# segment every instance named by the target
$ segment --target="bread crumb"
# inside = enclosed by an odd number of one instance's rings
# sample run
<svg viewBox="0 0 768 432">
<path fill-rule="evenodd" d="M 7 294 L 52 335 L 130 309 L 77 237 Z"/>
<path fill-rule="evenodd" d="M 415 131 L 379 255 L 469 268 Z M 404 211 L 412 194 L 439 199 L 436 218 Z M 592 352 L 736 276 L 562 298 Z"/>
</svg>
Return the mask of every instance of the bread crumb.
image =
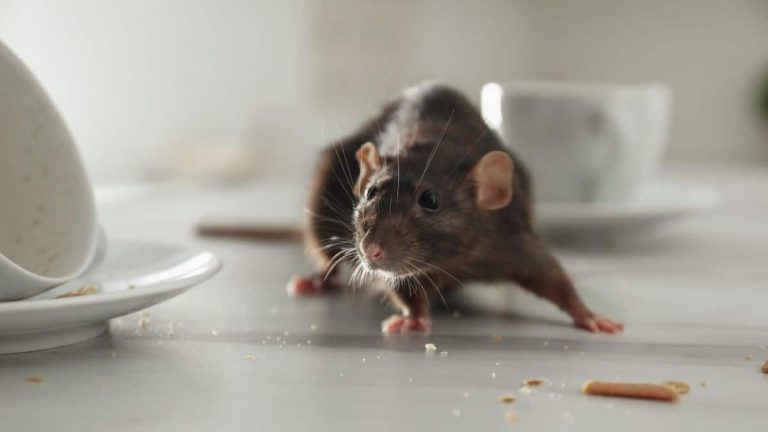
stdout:
<svg viewBox="0 0 768 432">
<path fill-rule="evenodd" d="M 316 331 L 318 327 L 317 326 L 317 325 L 313 323 L 313 324 L 310 325 L 310 330 L 312 331 Z"/>
<path fill-rule="evenodd" d="M 151 320 L 149 317 L 145 316 L 141 316 L 139 319 L 137 324 L 138 324 L 140 328 L 145 329 L 148 327 L 151 321 Z"/>
<path fill-rule="evenodd" d="M 700 387 L 705 388 L 709 385 L 708 384 L 706 381 L 702 381 L 700 384 Z"/>
<path fill-rule="evenodd" d="M 501 335 L 495 334 L 491 336 L 495 342 L 500 342 L 502 339 Z"/>
<path fill-rule="evenodd" d="M 37 376 L 29 376 L 24 378 L 24 381 L 28 383 L 36 384 L 40 384 L 44 381 L 43 380 L 41 377 Z"/>
<path fill-rule="evenodd" d="M 437 348 L 435 344 L 431 343 L 427 343 L 426 345 L 425 343 L 425 351 L 428 352 L 436 352 Z"/>
<path fill-rule="evenodd" d="M 672 380 L 664 382 L 664 384 L 672 387 L 680 394 L 685 394 L 689 393 L 690 389 L 690 386 L 686 383 L 681 381 L 677 381 Z"/>
<path fill-rule="evenodd" d="M 754 359 L 750 356 L 748 355 L 743 358 L 747 361 L 751 361 Z"/>
<path fill-rule="evenodd" d="M 761 370 L 764 374 L 768 374 L 768 361 L 766 361 L 766 363 L 762 366 Z"/>
<path fill-rule="evenodd" d="M 532 391 L 531 387 L 525 386 L 524 386 L 520 388 L 519 392 L 523 394 L 531 394 L 532 392 Z"/>
<path fill-rule="evenodd" d="M 442 357 L 446 357 L 448 356 L 448 352 L 446 351 L 442 351 L 441 353 L 440 351 L 440 356 Z"/>
<path fill-rule="evenodd" d="M 546 383 L 548 381 L 545 379 L 529 379 L 522 381 L 525 386 L 533 387 L 540 386 Z"/>
<path fill-rule="evenodd" d="M 516 397 L 512 395 L 508 394 L 507 395 L 503 395 L 499 398 L 499 402 L 503 404 L 511 404 L 515 402 L 516 401 Z"/>
<path fill-rule="evenodd" d="M 218 331 L 216 329 L 212 329 L 214 330 L 211 330 L 212 335 L 214 336 L 218 336 Z"/>
<path fill-rule="evenodd" d="M 453 408 L 452 411 L 452 415 L 455 417 L 459 417 L 461 414 L 461 410 L 458 408 Z"/>
<path fill-rule="evenodd" d="M 516 421 L 517 419 L 517 415 L 513 412 L 506 412 L 505 414 L 505 418 L 508 422 L 512 423 Z"/>
<path fill-rule="evenodd" d="M 90 286 L 85 286 L 66 293 L 63 293 L 55 298 L 63 298 L 76 297 L 95 294 L 99 292 L 99 289 L 97 285 L 88 285 Z"/>
<path fill-rule="evenodd" d="M 253 355 L 246 355 L 244 358 L 247 360 L 251 361 L 256 359 L 257 358 Z"/>
</svg>

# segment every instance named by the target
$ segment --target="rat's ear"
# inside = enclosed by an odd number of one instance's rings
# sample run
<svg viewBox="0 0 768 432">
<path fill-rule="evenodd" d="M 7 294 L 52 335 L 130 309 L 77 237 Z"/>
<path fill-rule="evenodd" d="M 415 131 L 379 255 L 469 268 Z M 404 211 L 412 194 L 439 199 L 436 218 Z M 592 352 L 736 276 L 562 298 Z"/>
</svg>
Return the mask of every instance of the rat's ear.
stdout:
<svg viewBox="0 0 768 432">
<path fill-rule="evenodd" d="M 506 152 L 500 151 L 491 151 L 484 155 L 482 159 L 476 163 L 470 172 L 469 177 L 475 184 L 475 200 L 479 208 L 486 210 L 496 210 L 506 207 L 511 201 L 513 194 L 513 183 L 514 165 L 512 159 Z"/>
<path fill-rule="evenodd" d="M 381 159 L 377 149 L 373 143 L 367 142 L 355 154 L 359 167 L 360 171 L 358 179 L 354 189 L 355 196 L 359 198 L 367 184 L 372 174 L 381 167 Z"/>
</svg>

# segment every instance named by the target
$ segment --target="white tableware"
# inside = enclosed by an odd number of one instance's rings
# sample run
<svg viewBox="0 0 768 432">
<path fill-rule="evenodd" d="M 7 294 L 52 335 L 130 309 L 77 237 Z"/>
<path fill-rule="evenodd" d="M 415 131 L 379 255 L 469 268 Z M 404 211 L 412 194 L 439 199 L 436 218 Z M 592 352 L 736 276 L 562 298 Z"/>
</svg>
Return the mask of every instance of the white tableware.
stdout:
<svg viewBox="0 0 768 432">
<path fill-rule="evenodd" d="M 698 214 L 717 207 L 721 201 L 720 195 L 714 190 L 673 185 L 665 182 L 653 182 L 642 189 L 631 201 L 620 203 L 562 203 L 540 202 L 535 205 L 536 225 L 540 231 L 551 234 L 606 233 L 636 234 L 663 223 Z"/>
<path fill-rule="evenodd" d="M 652 177 L 662 154 L 667 136 L 671 95 L 667 86 L 658 84 L 638 85 L 597 85 L 560 82 L 538 82 L 513 81 L 486 84 L 482 91 L 482 109 L 484 118 L 490 127 L 498 131 L 531 171 L 537 200 L 545 202 L 617 203 L 630 201 L 642 185 Z"/>
<path fill-rule="evenodd" d="M 0 42 L 0 301 L 29 297 L 56 285 L 66 282 L 83 273 L 95 261 L 99 236 L 91 187 L 73 140 L 56 108 L 32 74 L 9 49 Z"/>
<path fill-rule="evenodd" d="M 218 271 L 221 265 L 219 259 L 209 252 L 195 249 L 155 244 L 118 242 L 113 242 L 103 262 L 83 276 L 48 291 L 38 296 L 19 301 L 0 303 L 0 354 L 14 353 L 38 350 L 71 344 L 95 337 L 107 331 L 109 319 L 140 310 L 171 298 L 208 279 Z M 78 290 L 86 295 L 56 298 Z"/>
</svg>

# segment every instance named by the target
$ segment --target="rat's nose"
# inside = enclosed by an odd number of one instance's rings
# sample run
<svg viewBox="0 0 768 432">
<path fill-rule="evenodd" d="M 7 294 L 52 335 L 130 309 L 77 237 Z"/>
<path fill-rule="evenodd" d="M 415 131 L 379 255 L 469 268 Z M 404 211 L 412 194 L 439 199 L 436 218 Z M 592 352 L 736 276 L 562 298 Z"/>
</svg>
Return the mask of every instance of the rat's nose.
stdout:
<svg viewBox="0 0 768 432">
<path fill-rule="evenodd" d="M 374 242 L 367 242 L 363 244 L 362 248 L 365 255 L 369 260 L 373 262 L 377 262 L 383 259 L 384 255 L 384 251 L 378 243 Z"/>
</svg>

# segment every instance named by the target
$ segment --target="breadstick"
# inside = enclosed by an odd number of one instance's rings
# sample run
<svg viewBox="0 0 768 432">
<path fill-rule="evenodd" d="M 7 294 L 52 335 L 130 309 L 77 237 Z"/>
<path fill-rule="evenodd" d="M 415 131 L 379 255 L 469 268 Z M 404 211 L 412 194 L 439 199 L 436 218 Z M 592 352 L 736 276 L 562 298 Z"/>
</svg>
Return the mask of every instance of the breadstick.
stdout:
<svg viewBox="0 0 768 432">
<path fill-rule="evenodd" d="M 591 380 L 584 383 L 582 390 L 587 395 L 613 396 L 622 397 L 651 399 L 669 402 L 676 402 L 679 396 L 678 391 L 674 388 L 668 385 L 637 383 L 609 382 Z"/>
</svg>

